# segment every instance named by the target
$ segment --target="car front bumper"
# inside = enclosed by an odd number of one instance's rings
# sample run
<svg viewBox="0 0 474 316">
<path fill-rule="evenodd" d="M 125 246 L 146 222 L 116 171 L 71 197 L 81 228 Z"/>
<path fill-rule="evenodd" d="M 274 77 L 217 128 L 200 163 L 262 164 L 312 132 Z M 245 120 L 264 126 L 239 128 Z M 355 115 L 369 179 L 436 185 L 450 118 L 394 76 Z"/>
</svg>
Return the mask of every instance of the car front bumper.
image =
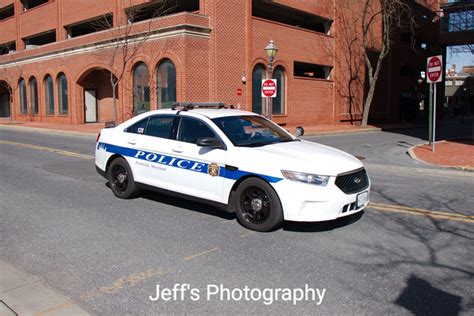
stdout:
<svg viewBox="0 0 474 316">
<path fill-rule="evenodd" d="M 284 219 L 289 221 L 312 222 L 332 220 L 360 212 L 366 207 L 369 202 L 370 180 L 367 188 L 352 194 L 347 194 L 341 191 L 335 184 L 335 178 L 331 177 L 329 183 L 324 187 L 287 180 L 285 179 L 273 185 L 280 198 L 284 215 Z M 367 201 L 358 207 L 357 204 L 357 196 L 363 192 L 367 192 Z"/>
</svg>

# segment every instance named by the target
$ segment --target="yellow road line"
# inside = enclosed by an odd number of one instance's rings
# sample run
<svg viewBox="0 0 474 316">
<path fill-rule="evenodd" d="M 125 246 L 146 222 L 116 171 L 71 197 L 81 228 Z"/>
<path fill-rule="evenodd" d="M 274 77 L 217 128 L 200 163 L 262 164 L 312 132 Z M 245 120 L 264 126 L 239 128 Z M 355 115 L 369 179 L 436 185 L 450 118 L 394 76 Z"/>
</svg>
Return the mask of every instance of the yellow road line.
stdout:
<svg viewBox="0 0 474 316">
<path fill-rule="evenodd" d="M 424 216 L 432 218 L 445 219 L 469 223 L 474 223 L 474 216 L 469 216 L 451 213 L 445 212 L 440 212 L 421 209 L 391 205 L 380 204 L 374 203 L 370 203 L 368 207 L 375 210 L 399 213 L 411 214 L 412 215 Z"/>
<path fill-rule="evenodd" d="M 200 253 L 199 253 L 189 256 L 182 258 L 186 261 L 188 261 L 197 257 L 205 255 L 210 253 L 222 249 L 219 247 L 214 247 L 216 248 L 209 249 Z"/>
<path fill-rule="evenodd" d="M 440 215 L 451 216 L 470 219 L 474 219 L 474 216 L 472 216 L 460 214 L 448 212 L 442 212 L 425 209 L 421 208 L 417 208 L 399 205 L 391 205 L 387 204 L 375 203 L 370 202 L 369 206 L 379 207 L 390 208 L 397 210 L 414 211 L 412 212 L 426 213 Z"/>
<path fill-rule="evenodd" d="M 251 235 L 256 234 L 256 232 L 254 231 L 246 231 L 248 232 L 244 232 L 239 235 L 241 237 L 239 238 L 244 238 Z"/>
<path fill-rule="evenodd" d="M 35 314 L 35 316 L 42 316 L 53 313 L 57 312 L 58 310 L 65 309 L 72 307 L 72 303 L 70 302 L 65 302 L 65 303 L 58 305 L 52 307 Z"/>
<path fill-rule="evenodd" d="M 77 153 L 48 147 L 34 145 L 30 144 L 0 140 L 0 144 L 5 144 L 18 146 L 32 149 L 42 151 L 58 154 L 65 156 L 73 157 L 83 159 L 89 160 L 93 160 L 94 156 L 82 154 Z"/>
</svg>

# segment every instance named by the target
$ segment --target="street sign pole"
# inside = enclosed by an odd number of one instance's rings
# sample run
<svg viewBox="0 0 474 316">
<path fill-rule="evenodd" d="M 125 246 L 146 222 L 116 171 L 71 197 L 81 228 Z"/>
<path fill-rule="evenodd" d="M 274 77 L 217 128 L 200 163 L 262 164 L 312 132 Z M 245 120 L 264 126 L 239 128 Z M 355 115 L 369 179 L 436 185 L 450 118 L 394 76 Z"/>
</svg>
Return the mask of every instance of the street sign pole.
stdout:
<svg viewBox="0 0 474 316">
<path fill-rule="evenodd" d="M 434 83 L 434 87 L 433 102 L 433 125 L 432 136 L 433 134 L 432 143 L 432 151 L 434 154 L 435 150 L 436 132 L 436 94 L 436 89 L 437 83 Z"/>
<path fill-rule="evenodd" d="M 428 138 L 429 144 L 432 144 L 432 134 L 433 116 L 433 83 L 430 83 L 429 86 L 429 118 L 428 116 L 429 124 L 429 134 Z"/>
<path fill-rule="evenodd" d="M 443 55 L 434 56 L 428 57 L 427 62 L 427 82 L 430 83 L 429 109 L 429 141 L 432 146 L 432 152 L 435 153 L 436 129 L 436 103 L 437 97 L 436 89 L 437 83 L 442 81 L 443 65 Z"/>
</svg>

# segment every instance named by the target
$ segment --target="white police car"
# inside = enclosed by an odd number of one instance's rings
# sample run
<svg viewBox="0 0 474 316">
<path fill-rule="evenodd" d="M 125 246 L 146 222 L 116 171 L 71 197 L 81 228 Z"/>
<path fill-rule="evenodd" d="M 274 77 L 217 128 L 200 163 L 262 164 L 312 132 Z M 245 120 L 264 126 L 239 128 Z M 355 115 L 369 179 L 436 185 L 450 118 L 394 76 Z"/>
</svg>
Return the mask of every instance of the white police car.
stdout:
<svg viewBox="0 0 474 316">
<path fill-rule="evenodd" d="M 98 136 L 95 154 L 96 170 L 108 179 L 113 193 L 120 198 L 136 197 L 140 189 L 163 190 L 168 193 L 199 199 L 222 207 L 229 212 L 235 212 L 242 225 L 254 230 L 265 231 L 277 228 L 283 220 L 296 221 L 322 221 L 334 219 L 361 211 L 368 203 L 370 181 L 361 162 L 345 152 L 322 145 L 298 139 L 279 126 L 261 116 L 254 113 L 220 107 L 209 107 L 188 104 L 172 109 L 151 111 L 135 117 L 116 127 L 103 129 Z"/>
</svg>

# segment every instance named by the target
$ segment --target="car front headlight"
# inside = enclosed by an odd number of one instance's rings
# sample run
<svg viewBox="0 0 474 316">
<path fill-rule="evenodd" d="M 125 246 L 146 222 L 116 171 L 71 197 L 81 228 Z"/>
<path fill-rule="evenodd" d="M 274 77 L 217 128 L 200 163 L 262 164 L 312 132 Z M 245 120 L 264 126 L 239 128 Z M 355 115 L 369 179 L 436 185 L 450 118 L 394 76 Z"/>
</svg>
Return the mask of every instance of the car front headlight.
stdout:
<svg viewBox="0 0 474 316">
<path fill-rule="evenodd" d="M 326 186 L 328 183 L 330 177 L 328 176 L 318 175 L 299 172 L 294 171 L 282 170 L 281 171 L 282 173 L 285 178 L 289 180 L 295 181 L 322 186 Z"/>
</svg>

